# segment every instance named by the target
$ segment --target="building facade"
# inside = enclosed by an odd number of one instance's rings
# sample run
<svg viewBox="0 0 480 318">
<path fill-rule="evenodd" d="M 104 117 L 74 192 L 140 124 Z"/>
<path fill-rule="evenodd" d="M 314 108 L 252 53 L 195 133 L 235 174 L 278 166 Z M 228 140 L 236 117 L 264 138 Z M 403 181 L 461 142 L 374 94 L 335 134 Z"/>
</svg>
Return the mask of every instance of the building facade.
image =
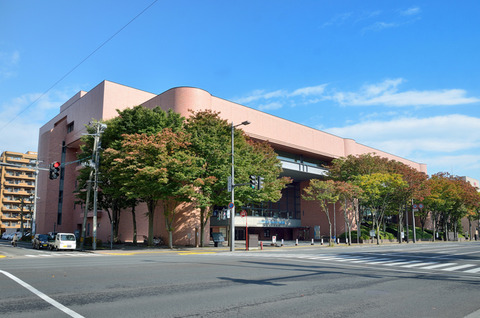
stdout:
<svg viewBox="0 0 480 318">
<path fill-rule="evenodd" d="M 85 208 L 75 200 L 74 194 L 78 165 L 73 163 L 78 157 L 81 134 L 86 132 L 85 127 L 92 119 L 107 120 L 117 115 L 116 111 L 139 105 L 149 108 L 160 107 L 165 110 L 171 109 L 185 117 L 189 116 L 191 111 L 210 110 L 218 112 L 222 118 L 236 124 L 247 120 L 252 123 L 241 128 L 252 138 L 261 141 L 267 141 L 276 151 L 283 167 L 283 175 L 290 177 L 294 181 L 283 192 L 283 198 L 277 203 L 268 202 L 254 206 L 237 208 L 235 222 L 237 240 L 245 238 L 247 223 L 249 233 L 259 234 L 259 239 L 268 239 L 275 234 L 278 239 L 312 238 L 328 232 L 327 221 L 314 202 L 301 200 L 301 192 L 311 178 L 322 178 L 326 173 L 324 165 L 339 157 L 370 153 L 402 162 L 426 174 L 426 166 L 358 143 L 351 139 L 345 139 L 223 99 L 213 96 L 205 90 L 189 87 L 176 87 L 157 95 L 108 81 L 104 81 L 88 92 L 81 91 L 60 107 L 60 113 L 41 128 L 39 138 L 39 160 L 47 163 L 58 161 L 63 163 L 59 180 L 50 180 L 45 173 L 40 173 L 37 226 L 40 231 L 80 231 Z M 191 245 L 198 241 L 199 229 L 198 211 L 186 207 L 181 211 L 175 225 L 174 244 Z M 221 219 L 222 208 L 215 211 L 204 234 L 206 242 L 210 237 L 210 232 L 227 232 L 227 221 Z M 119 225 L 120 239 L 124 241 L 132 241 L 132 219 L 128 211 L 124 211 Z M 110 222 L 106 211 L 98 211 L 98 237 L 105 241 L 110 239 Z M 140 236 L 139 241 L 147 232 L 146 207 L 141 206 L 136 210 L 137 232 Z M 155 234 L 165 239 L 166 233 L 162 213 L 156 213 Z M 345 223 L 339 210 L 333 214 L 336 234 L 344 233 Z M 92 234 L 92 212 L 88 212 L 87 236 Z M 240 217 L 243 210 L 247 217 Z"/>
<path fill-rule="evenodd" d="M 31 231 L 34 208 L 35 188 L 35 170 L 37 158 L 37 153 L 30 151 L 23 153 L 4 151 L 0 157 L 0 183 L 1 187 L 0 196 L 0 227 L 1 233 L 8 232 L 22 231 L 27 232 Z"/>
</svg>

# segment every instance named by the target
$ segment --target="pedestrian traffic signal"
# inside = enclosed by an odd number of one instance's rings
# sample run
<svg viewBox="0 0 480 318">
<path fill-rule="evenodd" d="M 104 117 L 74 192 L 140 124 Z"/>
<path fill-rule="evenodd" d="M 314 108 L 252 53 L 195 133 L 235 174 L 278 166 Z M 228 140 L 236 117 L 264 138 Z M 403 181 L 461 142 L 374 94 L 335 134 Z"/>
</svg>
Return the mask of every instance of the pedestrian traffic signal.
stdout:
<svg viewBox="0 0 480 318">
<path fill-rule="evenodd" d="M 49 178 L 53 180 L 58 178 L 60 174 L 60 169 L 61 163 L 56 161 L 50 164 L 49 169 L 50 175 L 49 173 Z"/>
<path fill-rule="evenodd" d="M 264 185 L 264 178 L 260 176 L 258 176 L 258 190 L 259 190 L 263 189 Z"/>
<path fill-rule="evenodd" d="M 253 175 L 250 175 L 250 186 L 252 189 L 256 189 L 258 186 L 257 180 L 257 176 Z"/>
</svg>

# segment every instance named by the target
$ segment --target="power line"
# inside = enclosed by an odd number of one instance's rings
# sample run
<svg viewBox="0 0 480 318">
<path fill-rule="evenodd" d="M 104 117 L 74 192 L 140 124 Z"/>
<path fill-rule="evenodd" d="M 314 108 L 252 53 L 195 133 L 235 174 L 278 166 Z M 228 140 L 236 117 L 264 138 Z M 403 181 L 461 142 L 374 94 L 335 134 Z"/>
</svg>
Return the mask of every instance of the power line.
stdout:
<svg viewBox="0 0 480 318">
<path fill-rule="evenodd" d="M 0 128 L 0 132 L 1 131 L 10 124 L 22 114 L 36 103 L 57 85 L 69 75 L 73 72 L 93 55 L 104 46 L 129 25 L 140 16 L 156 3 L 159 0 L 155 0 L 151 3 L 127 23 L 111 36 L 100 45 L 70 70 L 52 85 L 44 92 L 32 102 L 27 106 L 23 109 L 14 117 L 3 126 Z"/>
</svg>

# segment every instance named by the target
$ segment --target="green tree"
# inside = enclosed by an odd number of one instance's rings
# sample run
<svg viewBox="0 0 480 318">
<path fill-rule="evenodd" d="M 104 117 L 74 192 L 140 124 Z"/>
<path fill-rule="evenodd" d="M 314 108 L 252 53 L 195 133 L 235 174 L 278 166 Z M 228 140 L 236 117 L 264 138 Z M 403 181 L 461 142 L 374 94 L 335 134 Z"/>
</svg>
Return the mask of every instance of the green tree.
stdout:
<svg viewBox="0 0 480 318">
<path fill-rule="evenodd" d="M 403 226 L 405 213 L 402 212 L 409 208 L 413 209 L 412 202 L 422 203 L 425 197 L 429 195 L 430 191 L 427 181 L 428 175 L 400 162 L 391 160 L 388 165 L 388 172 L 400 174 L 402 178 L 408 185 L 398 190 L 397 194 L 398 202 L 396 202 L 398 219 L 398 234 L 397 238 L 400 244 L 402 240 L 400 235 L 403 230 Z M 422 229 L 423 229 L 425 218 L 422 219 L 422 212 L 419 212 L 420 219 L 422 221 Z"/>
<path fill-rule="evenodd" d="M 362 202 L 364 205 L 370 209 L 374 223 L 376 226 L 377 244 L 380 244 L 380 226 L 387 210 L 395 200 L 398 200 L 398 192 L 401 191 L 408 186 L 400 174 L 376 173 L 372 173 L 374 174 L 357 176 L 354 183 L 359 186 L 363 190 L 364 194 Z"/>
<path fill-rule="evenodd" d="M 186 202 L 192 190 L 192 185 L 191 181 L 194 169 L 198 166 L 196 162 L 197 158 L 189 154 L 187 148 L 187 136 L 183 131 L 173 132 L 169 127 L 153 135 L 141 134 L 125 135 L 121 145 L 121 150 L 110 148 L 105 151 L 105 155 L 112 163 L 110 171 L 118 176 L 117 180 L 121 180 L 120 184 L 122 190 L 129 199 L 139 199 L 146 202 L 148 211 L 148 244 L 153 246 L 153 225 L 155 210 L 160 199 L 163 203 L 167 229 L 169 233 L 169 244 L 172 248 L 172 226 L 175 216 L 176 209 L 181 202 Z"/>
<path fill-rule="evenodd" d="M 174 131 L 182 130 L 184 118 L 171 110 L 165 111 L 158 107 L 151 109 L 140 106 L 121 110 L 117 110 L 118 116 L 105 122 L 107 127 L 102 135 L 101 140 L 102 148 L 106 149 L 108 148 L 120 150 L 123 139 L 123 135 L 133 134 L 137 133 L 152 134 L 156 133 L 166 128 L 170 128 Z M 134 235 L 132 240 L 136 242 L 136 232 L 135 205 L 140 201 L 127 197 L 121 186 L 122 179 L 113 171 L 108 168 L 112 165 L 111 158 L 106 158 L 102 155 L 100 163 L 100 179 L 101 185 L 98 198 L 98 204 L 100 208 L 107 211 L 110 221 L 113 226 L 113 238 L 114 242 L 118 242 L 121 211 L 127 208 L 131 208 L 133 219 L 134 217 L 133 228 Z M 89 135 L 82 137 L 81 153 L 78 158 L 87 161 L 92 155 L 94 128 L 89 126 L 87 128 Z M 88 189 L 87 183 L 90 178 L 91 167 L 86 167 L 80 171 L 78 178 L 77 198 L 85 202 L 87 192 L 82 189 Z"/>
<path fill-rule="evenodd" d="M 319 204 L 320 210 L 324 212 L 327 218 L 329 225 L 329 246 L 333 246 L 332 235 L 332 226 L 329 212 L 328 207 L 329 204 L 335 204 L 339 199 L 339 195 L 335 186 L 335 181 L 329 180 L 311 179 L 309 184 L 304 190 L 302 197 L 304 200 L 315 201 Z"/>
<path fill-rule="evenodd" d="M 226 206 L 230 200 L 230 194 L 227 190 L 227 180 L 231 173 L 231 124 L 220 118 L 218 113 L 207 110 L 192 113 L 186 122 L 185 129 L 190 135 L 190 142 L 189 149 L 198 157 L 203 159 L 203 165 L 194 181 L 195 191 L 192 195 L 193 203 L 200 209 L 200 219 L 201 231 L 200 245 L 203 246 L 203 237 L 204 229 L 213 211 L 213 206 Z M 257 191 L 245 186 L 236 188 L 236 206 L 241 206 L 253 202 L 278 201 L 281 197 L 281 191 L 290 180 L 289 178 L 278 178 L 282 171 L 281 164 L 271 146 L 265 142 L 256 142 L 247 137 L 241 129 L 234 129 L 235 163 L 235 184 L 248 183 L 249 175 L 260 175 L 265 178 L 264 190 Z"/>
<path fill-rule="evenodd" d="M 368 153 L 355 156 L 351 155 L 334 159 L 328 169 L 328 177 L 334 180 L 341 181 L 353 181 L 358 176 L 365 175 L 369 175 L 373 173 L 384 173 L 389 172 L 389 160 L 385 158 Z"/>
<path fill-rule="evenodd" d="M 351 236 L 352 220 L 352 214 L 353 218 L 356 222 L 357 226 L 357 231 L 360 232 L 361 230 L 361 226 L 358 221 L 358 200 L 362 198 L 363 191 L 360 187 L 349 182 L 337 181 L 335 183 L 335 190 L 338 195 L 339 200 L 343 211 L 344 219 L 348 229 L 348 244 L 351 245 L 352 240 Z M 357 236 L 357 244 L 359 242 Z"/>
</svg>

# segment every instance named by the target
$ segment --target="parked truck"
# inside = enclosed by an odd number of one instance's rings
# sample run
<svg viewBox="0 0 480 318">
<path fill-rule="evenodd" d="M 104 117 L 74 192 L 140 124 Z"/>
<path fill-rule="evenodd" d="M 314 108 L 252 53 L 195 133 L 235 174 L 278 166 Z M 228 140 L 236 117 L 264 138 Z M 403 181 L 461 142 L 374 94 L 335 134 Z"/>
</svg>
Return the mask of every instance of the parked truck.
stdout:
<svg viewBox="0 0 480 318">
<path fill-rule="evenodd" d="M 52 250 L 75 250 L 76 248 L 76 238 L 74 234 L 70 233 L 56 233 L 55 236 L 54 240 L 52 240 L 49 244 L 49 249 Z"/>
</svg>

